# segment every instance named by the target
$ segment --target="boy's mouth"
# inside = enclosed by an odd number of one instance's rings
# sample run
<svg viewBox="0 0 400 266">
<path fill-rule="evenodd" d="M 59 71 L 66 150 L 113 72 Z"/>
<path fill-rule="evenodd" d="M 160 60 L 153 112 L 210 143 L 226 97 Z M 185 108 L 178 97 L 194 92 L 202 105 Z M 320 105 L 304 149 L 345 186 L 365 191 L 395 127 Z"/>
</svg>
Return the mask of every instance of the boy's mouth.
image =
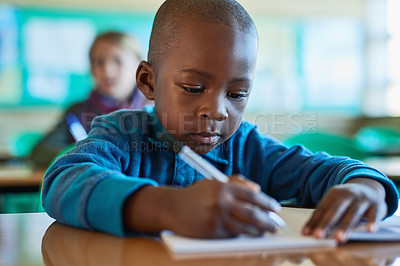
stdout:
<svg viewBox="0 0 400 266">
<path fill-rule="evenodd" d="M 211 145 L 216 144 L 217 144 L 221 136 L 219 133 L 203 132 L 199 133 L 192 133 L 191 135 L 194 139 L 194 141 L 198 143 Z"/>
</svg>

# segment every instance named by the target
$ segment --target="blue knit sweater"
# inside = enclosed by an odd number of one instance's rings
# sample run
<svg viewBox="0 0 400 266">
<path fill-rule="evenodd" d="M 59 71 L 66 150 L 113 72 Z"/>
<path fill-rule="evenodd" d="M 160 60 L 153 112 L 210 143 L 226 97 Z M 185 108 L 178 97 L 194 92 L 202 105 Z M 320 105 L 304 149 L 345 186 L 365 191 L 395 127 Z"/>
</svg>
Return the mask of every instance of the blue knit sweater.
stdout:
<svg viewBox="0 0 400 266">
<path fill-rule="evenodd" d="M 154 112 L 122 110 L 108 115 L 97 117 L 94 121 L 88 138 L 78 143 L 76 148 L 64 155 L 59 157 L 46 173 L 43 186 L 43 204 L 48 214 L 60 222 L 78 227 L 102 231 L 121 236 L 128 234 L 123 222 L 123 209 L 125 200 L 139 188 L 146 185 L 161 186 L 165 185 L 182 187 L 189 186 L 203 177 L 172 152 L 160 138 L 165 132 Z M 398 201 L 397 190 L 391 181 L 378 171 L 358 161 L 343 157 L 331 156 L 325 153 L 313 154 L 300 145 L 289 148 L 275 140 L 258 132 L 256 126 L 243 121 L 240 127 L 230 139 L 202 157 L 205 158 L 227 175 L 241 174 L 259 184 L 264 192 L 280 201 L 290 201 L 300 206 L 314 206 L 330 187 L 358 177 L 367 177 L 380 181 L 385 188 L 389 216 L 397 209 Z"/>
</svg>

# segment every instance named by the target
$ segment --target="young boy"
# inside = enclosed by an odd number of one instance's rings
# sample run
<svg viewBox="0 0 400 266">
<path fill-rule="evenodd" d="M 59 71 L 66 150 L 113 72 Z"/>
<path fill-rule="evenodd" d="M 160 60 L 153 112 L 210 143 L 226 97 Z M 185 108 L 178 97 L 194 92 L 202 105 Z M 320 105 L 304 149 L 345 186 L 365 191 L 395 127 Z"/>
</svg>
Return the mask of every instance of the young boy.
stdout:
<svg viewBox="0 0 400 266">
<path fill-rule="evenodd" d="M 287 147 L 273 139 L 260 134 L 255 127 L 242 120 L 253 80 L 258 41 L 257 31 L 250 17 L 237 2 L 228 0 L 168 0 L 160 8 L 155 18 L 150 41 L 148 60 L 140 63 L 136 75 L 137 85 L 147 98 L 155 101 L 154 111 L 121 111 L 95 119 L 88 138 L 78 143 L 77 147 L 57 160 L 50 168 L 45 176 L 43 190 L 43 204 L 48 214 L 60 222 L 79 227 L 103 231 L 122 236 L 132 233 L 151 233 L 166 229 L 191 237 L 229 237 L 243 233 L 257 235 L 265 231 L 276 231 L 277 225 L 266 215 L 266 211 L 279 212 L 279 201 L 295 200 L 299 206 L 317 206 L 316 211 L 304 228 L 304 234 L 322 238 L 332 235 L 339 241 L 346 241 L 348 233 L 363 219 L 367 219 L 371 232 L 379 221 L 396 210 L 398 197 L 395 187 L 384 175 L 360 162 L 343 157 L 333 157 L 323 153 L 313 155 L 301 146 Z M 170 150 L 163 139 L 165 133 L 189 146 L 226 174 L 247 176 L 248 181 L 236 175 L 227 183 L 205 179 Z"/>
</svg>

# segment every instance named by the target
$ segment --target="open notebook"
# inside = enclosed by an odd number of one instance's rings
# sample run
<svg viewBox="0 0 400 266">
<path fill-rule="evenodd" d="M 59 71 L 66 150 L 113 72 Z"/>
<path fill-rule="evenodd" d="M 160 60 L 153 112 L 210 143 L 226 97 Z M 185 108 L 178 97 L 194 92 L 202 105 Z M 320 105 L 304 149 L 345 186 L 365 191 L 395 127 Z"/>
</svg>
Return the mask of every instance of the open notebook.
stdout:
<svg viewBox="0 0 400 266">
<path fill-rule="evenodd" d="M 369 233 L 365 231 L 365 227 L 361 226 L 354 231 L 350 236 L 350 241 L 368 241 L 383 242 L 400 241 L 400 216 L 396 215 L 399 213 L 395 213 L 397 214 L 386 219 L 381 223 L 380 227 L 377 231 L 373 233 Z"/>
<path fill-rule="evenodd" d="M 286 222 L 288 226 L 276 234 L 271 234 L 267 233 L 260 237 L 254 237 L 242 236 L 230 239 L 197 239 L 180 236 L 168 231 L 162 232 L 161 237 L 163 242 L 176 258 L 182 258 L 201 255 L 213 256 L 214 255 L 234 254 L 238 252 L 249 252 L 270 251 L 279 250 L 279 252 L 296 249 L 325 248 L 334 247 L 338 244 L 332 239 L 324 239 L 320 240 L 301 235 L 301 229 L 312 213 L 313 209 L 293 208 L 282 208 L 280 215 Z M 359 229 L 358 232 L 353 234 L 351 240 L 388 240 L 387 237 L 391 240 L 400 240 L 400 235 L 399 231 L 400 225 L 400 217 L 396 216 L 386 220 L 379 231 L 373 234 L 361 231 L 364 229 Z M 389 232 L 390 228 L 394 230 Z"/>
<path fill-rule="evenodd" d="M 288 208 L 282 208 L 280 215 L 287 223 L 287 227 L 279 230 L 277 234 L 273 234 L 267 233 L 260 237 L 241 236 L 236 238 L 226 239 L 199 239 L 183 237 L 170 232 L 162 232 L 161 237 L 164 243 L 173 254 L 206 254 L 210 255 L 215 254 L 252 251 L 261 250 L 277 250 L 301 248 L 332 247 L 336 246 L 336 241 L 329 239 L 319 240 L 309 237 L 301 236 L 301 229 L 312 212 L 312 209 Z"/>
</svg>

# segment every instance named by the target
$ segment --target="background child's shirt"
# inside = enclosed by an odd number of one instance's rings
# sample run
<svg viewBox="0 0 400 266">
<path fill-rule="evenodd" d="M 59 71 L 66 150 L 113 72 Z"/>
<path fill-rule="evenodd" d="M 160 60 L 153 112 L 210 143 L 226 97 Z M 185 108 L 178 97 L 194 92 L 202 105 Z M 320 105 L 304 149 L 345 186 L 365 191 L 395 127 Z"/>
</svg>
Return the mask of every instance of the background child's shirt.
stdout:
<svg viewBox="0 0 400 266">
<path fill-rule="evenodd" d="M 95 119 L 88 138 L 78 143 L 77 147 L 58 159 L 48 170 L 44 179 L 43 192 L 43 203 L 48 214 L 63 223 L 79 227 L 103 231 L 118 235 L 126 235 L 123 220 L 123 206 L 126 199 L 139 188 L 146 185 L 168 185 L 181 187 L 190 186 L 194 182 L 204 177 L 184 162 L 168 148 L 167 144 L 162 139 L 162 134 L 166 134 L 154 112 L 122 110 Z M 287 147 L 275 140 L 258 132 L 256 127 L 243 121 L 236 133 L 228 140 L 203 156 L 227 175 L 241 174 L 258 183 L 264 192 L 280 201 L 290 200 L 301 206 L 315 206 L 330 187 L 358 177 L 367 177 L 380 181 L 385 188 L 389 216 L 397 209 L 398 201 L 397 191 L 393 183 L 378 171 L 358 161 L 343 157 L 333 157 L 325 153 L 312 154 L 302 146 Z"/>
<path fill-rule="evenodd" d="M 66 117 L 69 114 L 74 114 L 79 120 L 86 132 L 89 132 L 91 128 L 91 124 L 95 116 L 107 114 L 114 111 L 122 109 L 128 109 L 141 110 L 145 105 L 149 103 L 139 89 L 135 89 L 130 97 L 125 102 L 118 102 L 112 97 L 100 94 L 95 88 L 91 93 L 88 99 L 70 106 L 64 113 L 61 120 L 59 122 L 36 146 L 32 152 L 30 158 L 36 166 L 48 167 L 52 160 L 65 148 L 69 145 L 75 143 L 75 140 L 70 132 Z"/>
</svg>

